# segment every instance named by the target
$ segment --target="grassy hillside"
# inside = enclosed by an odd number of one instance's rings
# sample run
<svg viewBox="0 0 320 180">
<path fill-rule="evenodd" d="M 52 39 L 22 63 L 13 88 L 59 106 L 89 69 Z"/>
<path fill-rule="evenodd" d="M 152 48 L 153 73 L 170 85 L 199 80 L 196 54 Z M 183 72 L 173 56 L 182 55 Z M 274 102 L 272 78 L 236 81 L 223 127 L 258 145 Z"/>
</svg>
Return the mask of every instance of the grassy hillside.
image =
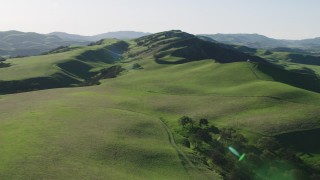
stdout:
<svg viewBox="0 0 320 180">
<path fill-rule="evenodd" d="M 37 55 L 50 50 L 56 48 L 60 46 L 73 45 L 87 45 L 89 41 L 82 41 L 66 40 L 54 35 L 46 35 L 30 32 L 26 33 L 17 31 L 4 31 L 0 33 L 0 56 L 20 56 Z"/>
<path fill-rule="evenodd" d="M 175 179 L 182 178 L 187 179 L 188 175 L 181 164 L 178 156 L 167 140 L 167 135 L 160 122 L 157 118 L 136 112 L 132 112 L 118 107 L 114 104 L 121 103 L 123 98 L 116 95 L 106 94 L 102 91 L 93 93 L 86 91 L 89 89 L 66 89 L 60 90 L 39 92 L 22 95 L 7 96 L 0 102 L 7 105 L 1 107 L 1 111 L 6 113 L 1 119 L 1 142 L 5 146 L 1 146 L 0 176 L 5 179 L 17 179 L 21 178 L 40 179 L 139 179 L 143 178 L 150 179 Z M 32 103 L 32 107 L 26 103 L 16 106 L 16 100 Z M 9 107 L 15 106 L 14 110 Z"/>
<path fill-rule="evenodd" d="M 149 36 L 130 41 L 106 41 L 100 45 L 82 48 L 67 52 L 23 59 L 9 60 L 12 66 L 0 69 L 0 76 L 6 81 L 22 80 L 40 77 L 53 77 L 57 73 L 78 82 L 90 77 L 101 69 L 117 64 L 126 69 L 118 78 L 100 80 L 102 84 L 98 86 L 78 87 L 46 90 L 0 96 L 0 123 L 0 154 L 0 176 L 9 179 L 29 178 L 34 179 L 220 179 L 221 177 L 202 162 L 201 158 L 193 151 L 180 145 L 181 136 L 175 133 L 178 128 L 177 119 L 184 115 L 197 119 L 207 118 L 210 124 L 220 128 L 227 127 L 235 128 L 246 136 L 252 145 L 262 136 L 274 136 L 282 140 L 287 138 L 286 134 L 320 128 L 320 97 L 318 93 L 277 81 L 286 71 L 274 71 L 276 67 L 270 67 L 264 60 L 200 40 L 191 35 L 178 31 L 170 31 Z M 304 161 L 316 167 L 320 156 L 318 148 L 309 152 L 312 156 L 300 155 Z M 174 135 L 175 142 L 171 141 L 170 133 L 161 120 L 167 123 Z M 288 141 L 286 145 L 296 147 L 295 141 Z M 313 138 L 313 133 L 307 133 L 303 138 Z M 297 154 L 303 150 L 295 148 Z M 133 68 L 138 64 L 141 68 Z M 248 57 L 253 61 L 247 62 Z M 292 136 L 296 138 L 300 134 Z"/>
<path fill-rule="evenodd" d="M 70 51 L 60 53 L 56 53 L 43 56 L 39 56 L 23 58 L 11 59 L 4 61 L 11 66 L 0 69 L 0 83 L 2 87 L 0 93 L 10 93 L 34 90 L 53 88 L 77 86 L 87 79 L 99 73 L 99 70 L 111 66 L 116 61 L 121 59 L 120 53 L 125 50 L 126 50 L 127 46 L 125 42 L 116 40 L 106 40 L 100 45 L 91 46 L 80 48 Z"/>
<path fill-rule="evenodd" d="M 270 52 L 266 54 L 261 54 L 262 51 L 260 51 L 260 53 L 264 58 L 272 60 L 278 60 L 285 61 L 289 62 L 302 64 L 307 65 L 315 65 L 319 66 L 320 64 L 320 57 L 307 55 L 297 54 L 299 53 L 281 52 Z M 259 55 L 259 52 L 258 53 Z"/>
</svg>

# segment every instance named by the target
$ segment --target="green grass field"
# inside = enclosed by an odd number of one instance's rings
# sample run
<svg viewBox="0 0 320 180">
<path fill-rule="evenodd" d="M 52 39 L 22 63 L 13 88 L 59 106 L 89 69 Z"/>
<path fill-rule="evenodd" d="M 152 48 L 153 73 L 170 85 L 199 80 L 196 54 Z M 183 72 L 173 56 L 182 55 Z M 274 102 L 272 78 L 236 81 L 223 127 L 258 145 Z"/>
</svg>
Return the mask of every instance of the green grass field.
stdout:
<svg viewBox="0 0 320 180">
<path fill-rule="evenodd" d="M 152 56 L 157 47 L 149 52 L 146 47 L 137 45 L 131 40 L 129 51 L 123 55 L 125 59 L 117 63 L 127 69 L 117 78 L 102 80 L 102 84 L 98 86 L 64 88 L 38 91 L 0 96 L 0 177 L 4 179 L 219 179 L 220 177 L 193 159 L 194 155 L 189 151 L 184 151 L 197 168 L 188 165 L 168 139 L 168 135 L 160 119 L 164 119 L 173 131 L 178 127 L 177 119 L 185 114 L 193 118 L 207 118 L 211 124 L 221 127 L 233 127 L 247 136 L 252 144 L 263 135 L 270 136 L 293 132 L 320 128 L 320 97 L 318 93 L 306 90 L 275 81 L 273 77 L 263 72 L 253 63 L 248 62 L 220 63 L 212 59 L 204 59 L 181 64 L 158 64 Z M 81 81 L 100 68 L 110 66 L 110 56 L 93 62 L 88 58 L 78 58 L 85 52 L 98 50 L 106 46 L 105 44 L 51 55 L 9 60 L 11 67 L 0 69 L 1 80 L 6 81 L 50 76 L 58 72 Z M 67 62 L 86 64 L 82 70 L 58 66 Z M 320 152 L 312 152 L 313 157 L 304 157 L 309 163 L 317 162 Z M 134 63 L 139 63 L 144 69 L 136 70 L 131 68 Z M 167 55 L 168 60 L 180 57 Z"/>
</svg>

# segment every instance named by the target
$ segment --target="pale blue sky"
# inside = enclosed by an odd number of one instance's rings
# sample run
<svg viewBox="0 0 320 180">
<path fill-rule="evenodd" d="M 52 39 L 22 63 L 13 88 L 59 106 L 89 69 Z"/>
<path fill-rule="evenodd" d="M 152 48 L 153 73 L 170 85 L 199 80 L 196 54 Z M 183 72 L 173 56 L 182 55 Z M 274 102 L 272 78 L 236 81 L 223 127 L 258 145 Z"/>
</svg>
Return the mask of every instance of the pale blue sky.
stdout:
<svg viewBox="0 0 320 180">
<path fill-rule="evenodd" d="M 218 33 L 256 33 L 265 35 L 276 38 L 289 39 L 296 39 L 320 37 L 320 0 L 1 0 L 0 5 L 0 31 L 12 30 L 29 31 L 44 33 L 55 31 L 61 31 L 85 35 L 90 35 L 112 31 L 127 30 L 131 30 L 147 32 L 157 32 L 174 29 L 179 29 L 187 32 L 196 34 L 203 33 L 211 34 Z"/>
</svg>

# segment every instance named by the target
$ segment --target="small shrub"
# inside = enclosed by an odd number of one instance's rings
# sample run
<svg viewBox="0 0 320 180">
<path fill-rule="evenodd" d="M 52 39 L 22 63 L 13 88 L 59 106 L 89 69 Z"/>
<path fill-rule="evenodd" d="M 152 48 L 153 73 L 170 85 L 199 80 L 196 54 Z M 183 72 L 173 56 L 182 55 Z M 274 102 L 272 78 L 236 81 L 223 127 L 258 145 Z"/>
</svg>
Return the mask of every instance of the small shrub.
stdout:
<svg viewBox="0 0 320 180">
<path fill-rule="evenodd" d="M 262 150 L 266 149 L 272 151 L 274 151 L 280 148 L 281 146 L 280 144 L 275 138 L 271 137 L 263 137 L 259 139 L 257 143 L 257 147 Z"/>
<path fill-rule="evenodd" d="M 0 56 L 0 62 L 2 62 L 6 60 L 6 59 Z"/>
<path fill-rule="evenodd" d="M 193 122 L 192 118 L 191 118 L 187 116 L 184 116 L 182 117 L 178 120 L 179 124 L 183 126 L 184 128 L 188 125 L 191 125 L 193 127 L 194 122 Z"/>
<path fill-rule="evenodd" d="M 320 178 L 320 174 L 313 174 L 310 176 L 310 180 L 319 180 Z"/>
<path fill-rule="evenodd" d="M 224 154 L 223 154 L 219 151 L 215 149 L 213 149 L 210 153 L 210 158 L 212 159 L 213 163 L 221 166 L 225 165 L 227 162 L 225 158 Z"/>
<path fill-rule="evenodd" d="M 202 125 L 207 126 L 208 126 L 208 120 L 203 118 L 199 120 L 199 124 L 200 128 Z"/>
<path fill-rule="evenodd" d="M 132 69 L 143 69 L 143 68 L 140 64 L 136 63 L 132 65 Z"/>
<path fill-rule="evenodd" d="M 182 141 L 182 145 L 188 148 L 190 148 L 190 141 L 187 139 L 183 139 Z"/>
<path fill-rule="evenodd" d="M 209 132 L 216 134 L 220 134 L 220 130 L 215 126 L 211 125 L 208 129 Z"/>
<path fill-rule="evenodd" d="M 207 143 L 212 141 L 212 137 L 206 130 L 200 129 L 199 129 L 196 135 L 197 135 L 198 138 L 203 141 Z"/>
</svg>

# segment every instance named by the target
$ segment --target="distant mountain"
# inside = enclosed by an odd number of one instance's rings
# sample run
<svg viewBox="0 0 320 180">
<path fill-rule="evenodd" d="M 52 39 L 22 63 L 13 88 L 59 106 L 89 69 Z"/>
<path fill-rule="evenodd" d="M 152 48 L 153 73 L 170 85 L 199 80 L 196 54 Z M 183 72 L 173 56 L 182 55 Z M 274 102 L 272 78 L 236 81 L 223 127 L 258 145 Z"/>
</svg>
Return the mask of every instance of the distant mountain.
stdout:
<svg viewBox="0 0 320 180">
<path fill-rule="evenodd" d="M 284 50 L 283 48 L 292 48 L 293 49 L 286 49 L 290 51 L 294 50 L 295 51 L 300 51 L 297 49 L 308 50 L 310 51 L 316 49 L 320 49 L 320 38 L 309 39 L 299 40 L 289 40 L 275 39 L 267 37 L 262 35 L 256 34 L 211 34 L 213 35 L 207 34 L 205 34 L 200 36 L 205 36 L 213 39 L 214 40 L 222 43 L 239 45 L 259 49 L 270 49 L 281 48 Z"/>
<path fill-rule="evenodd" d="M 70 34 L 62 32 L 53 32 L 48 35 L 55 35 L 61 38 L 66 40 L 85 41 L 97 41 L 102 39 L 113 38 L 124 40 L 129 39 L 133 39 L 148 35 L 152 34 L 150 33 L 139 32 L 131 31 L 119 31 L 115 32 L 110 32 L 96 35 L 92 36 L 85 36 L 73 34 Z"/>
<path fill-rule="evenodd" d="M 42 53 L 47 52 L 60 46 L 66 46 L 71 45 L 80 46 L 89 44 L 90 42 L 97 41 L 103 39 L 109 38 L 124 39 L 129 39 L 138 38 L 147 35 L 151 35 L 148 33 L 130 31 L 108 32 L 109 33 L 100 34 L 92 36 L 85 36 L 60 32 L 55 32 L 47 34 L 40 34 L 32 32 L 9 31 L 5 31 L 0 33 L 0 56 L 21 56 L 38 55 Z"/>
<path fill-rule="evenodd" d="M 0 56 L 20 56 L 37 55 L 60 46 L 75 45 L 85 45 L 90 42 L 81 42 L 69 40 L 66 40 L 54 35 L 47 35 L 30 32 L 8 31 L 0 32 Z"/>
<path fill-rule="evenodd" d="M 93 36 L 95 38 L 98 40 L 103 39 L 110 38 L 123 39 L 123 40 L 127 39 L 131 39 L 138 38 L 148 35 L 152 34 L 150 33 L 139 32 L 129 31 L 120 31 L 116 32 L 110 32 L 106 33 Z"/>
<path fill-rule="evenodd" d="M 301 45 L 314 46 L 320 47 L 320 37 L 316 38 L 310 39 L 306 39 L 298 41 Z"/>
<path fill-rule="evenodd" d="M 208 37 L 209 37 L 216 41 L 224 43 L 229 44 L 241 45 L 259 49 L 264 49 L 280 47 L 285 47 L 286 45 L 286 43 L 279 40 L 273 39 L 262 35 L 256 34 L 216 34 L 212 35 L 202 35 Z"/>
<path fill-rule="evenodd" d="M 49 35 L 53 35 L 65 40 L 80 41 L 93 41 L 90 36 L 84 36 L 75 34 L 71 34 L 63 32 L 54 32 L 47 34 Z"/>
</svg>

